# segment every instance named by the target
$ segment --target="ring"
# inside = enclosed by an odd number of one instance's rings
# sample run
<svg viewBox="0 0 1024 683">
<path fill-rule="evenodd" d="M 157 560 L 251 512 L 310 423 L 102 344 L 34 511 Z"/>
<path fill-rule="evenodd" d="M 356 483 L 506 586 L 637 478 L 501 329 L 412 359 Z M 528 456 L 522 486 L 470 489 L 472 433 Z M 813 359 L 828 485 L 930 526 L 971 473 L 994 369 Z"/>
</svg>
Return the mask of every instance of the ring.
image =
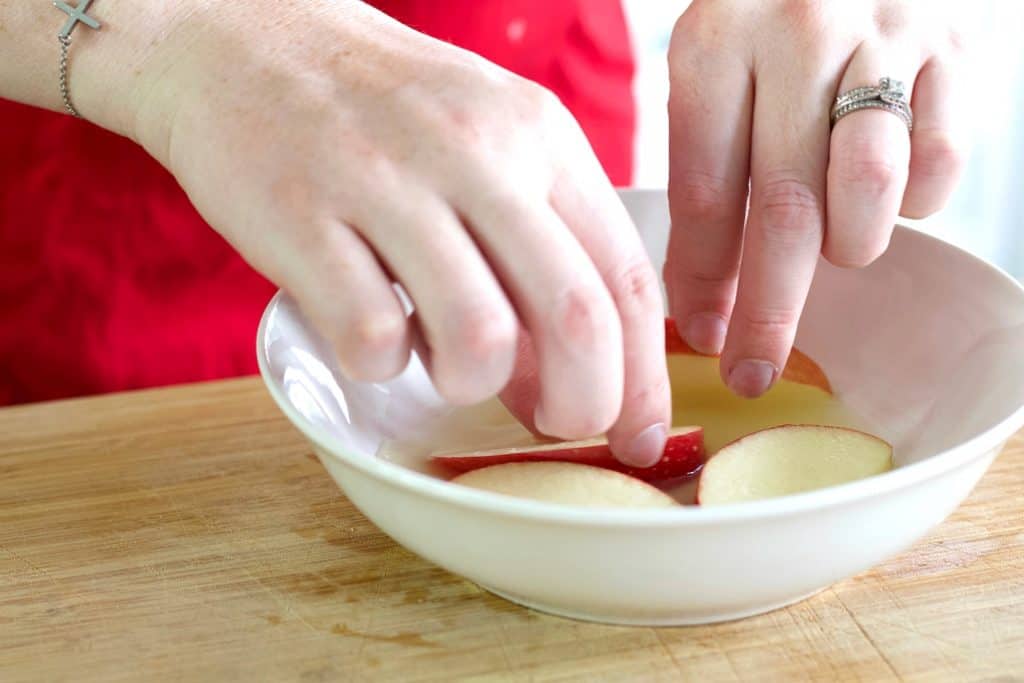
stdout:
<svg viewBox="0 0 1024 683">
<path fill-rule="evenodd" d="M 841 94 L 835 99 L 830 115 L 830 122 L 833 127 L 843 117 L 855 111 L 869 108 L 885 110 L 897 116 L 906 124 L 909 133 L 913 127 L 913 114 L 906 95 L 904 84 L 900 81 L 886 77 L 882 77 L 877 86 L 858 87 Z"/>
</svg>

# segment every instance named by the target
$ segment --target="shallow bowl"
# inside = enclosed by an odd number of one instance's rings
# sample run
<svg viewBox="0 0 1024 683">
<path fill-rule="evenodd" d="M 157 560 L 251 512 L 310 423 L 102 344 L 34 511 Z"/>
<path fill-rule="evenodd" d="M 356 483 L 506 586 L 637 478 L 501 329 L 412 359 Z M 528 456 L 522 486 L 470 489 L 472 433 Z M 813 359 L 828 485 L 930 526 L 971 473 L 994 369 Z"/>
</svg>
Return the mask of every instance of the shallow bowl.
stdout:
<svg viewBox="0 0 1024 683">
<path fill-rule="evenodd" d="M 269 304 L 259 329 L 258 352 L 262 376 L 276 403 L 312 444 L 322 463 L 354 505 L 387 534 L 413 552 L 508 599 L 546 612 L 604 622 L 651 625 L 706 623 L 751 615 L 789 604 L 905 550 L 950 514 L 974 487 L 1010 436 L 1024 424 L 1024 289 L 1001 271 L 945 242 L 899 226 L 887 253 L 868 269 L 842 270 L 823 263 L 818 267 L 796 344 L 824 367 L 838 398 L 895 447 L 896 469 L 881 476 L 799 495 L 736 505 L 645 510 L 572 508 L 511 498 L 459 486 L 376 456 L 383 440 L 414 437 L 451 410 L 437 396 L 415 357 L 401 377 L 383 384 L 356 383 L 342 376 L 325 342 L 308 325 L 291 299 L 281 293 Z M 657 266 L 662 264 L 668 232 L 668 215 L 663 191 L 625 191 L 621 194 Z"/>
</svg>

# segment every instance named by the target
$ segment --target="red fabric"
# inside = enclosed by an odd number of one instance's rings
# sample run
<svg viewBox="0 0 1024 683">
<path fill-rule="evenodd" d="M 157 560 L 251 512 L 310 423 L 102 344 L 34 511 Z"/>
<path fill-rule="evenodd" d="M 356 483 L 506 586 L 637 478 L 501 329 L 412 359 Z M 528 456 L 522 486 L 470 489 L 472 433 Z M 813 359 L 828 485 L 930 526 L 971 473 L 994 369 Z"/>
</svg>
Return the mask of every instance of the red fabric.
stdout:
<svg viewBox="0 0 1024 683">
<path fill-rule="evenodd" d="M 198 215 L 172 177 L 134 144 L 82 121 L 0 100 L 0 405 L 255 373 L 254 337 L 258 319 L 275 287 L 253 271 Z M 554 90 L 577 116 L 614 183 L 627 184 L 631 176 L 634 109 L 631 94 L 633 63 L 624 19 L 617 0 L 448 0 L 441 11 L 433 0 L 382 0 L 376 4 L 406 24 L 477 52 Z"/>
</svg>

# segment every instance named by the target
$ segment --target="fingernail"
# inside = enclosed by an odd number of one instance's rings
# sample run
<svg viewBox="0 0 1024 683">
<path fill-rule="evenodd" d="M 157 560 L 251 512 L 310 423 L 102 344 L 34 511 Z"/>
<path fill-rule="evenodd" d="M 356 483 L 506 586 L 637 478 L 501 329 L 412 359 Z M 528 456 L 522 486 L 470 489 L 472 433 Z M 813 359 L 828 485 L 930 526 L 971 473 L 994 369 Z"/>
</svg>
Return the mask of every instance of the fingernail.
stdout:
<svg viewBox="0 0 1024 683">
<path fill-rule="evenodd" d="M 690 316 L 687 321 L 685 332 L 685 339 L 689 346 L 701 354 L 712 355 L 720 354 L 724 345 L 727 328 L 726 320 L 720 315 L 713 313 L 698 313 Z"/>
<path fill-rule="evenodd" d="M 667 437 L 667 429 L 664 424 L 658 423 L 645 428 L 631 440 L 623 452 L 618 454 L 619 459 L 626 465 L 637 467 L 649 467 L 660 460 L 665 448 Z"/>
<path fill-rule="evenodd" d="M 777 370 L 773 364 L 762 360 L 748 360 L 740 360 L 730 372 L 728 379 L 728 386 L 733 392 L 742 397 L 749 398 L 756 398 L 767 392 L 775 378 Z"/>
</svg>

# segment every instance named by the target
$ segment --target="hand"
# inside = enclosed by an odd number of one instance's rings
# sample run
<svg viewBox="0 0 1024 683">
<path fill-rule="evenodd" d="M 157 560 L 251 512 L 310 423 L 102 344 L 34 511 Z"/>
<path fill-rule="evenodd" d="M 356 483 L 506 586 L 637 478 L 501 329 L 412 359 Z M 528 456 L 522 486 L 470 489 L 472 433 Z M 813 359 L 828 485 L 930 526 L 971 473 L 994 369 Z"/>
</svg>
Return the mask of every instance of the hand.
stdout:
<svg viewBox="0 0 1024 683">
<path fill-rule="evenodd" d="M 670 169 L 669 196 L 673 226 L 665 275 L 671 311 L 689 345 L 709 353 L 721 353 L 721 376 L 737 394 L 754 398 L 768 389 L 784 367 L 820 253 L 837 267 L 867 266 L 886 250 L 897 214 L 917 219 L 940 209 L 952 191 L 962 165 L 960 129 L 953 107 L 957 94 L 957 59 L 962 49 L 944 2 L 813 0 L 695 0 L 676 25 L 670 49 Z M 916 118 L 912 136 L 897 116 L 880 110 L 860 110 L 841 119 L 830 134 L 829 112 L 836 95 L 856 87 L 876 85 L 884 75 L 904 82 Z"/>
<path fill-rule="evenodd" d="M 386 380 L 402 370 L 414 345 L 422 350 L 437 390 L 454 404 L 473 403 L 494 395 L 509 383 L 520 340 L 539 376 L 539 396 L 527 406 L 517 404 L 521 418 L 545 434 L 577 439 L 608 430 L 613 449 L 626 463 L 647 464 L 659 458 L 671 412 L 663 349 L 662 305 L 656 277 L 635 230 L 576 123 L 551 93 L 478 57 L 405 28 L 359 2 L 329 3 L 282 2 L 260 8 L 263 16 L 255 21 L 248 5 L 203 2 L 172 41 L 150 60 L 135 98 L 141 103 L 136 136 L 173 172 L 204 216 L 251 264 L 292 294 L 316 327 L 332 341 L 345 373 L 360 380 Z M 399 282 L 415 304 L 415 318 L 407 320 L 392 285 Z"/>
</svg>

